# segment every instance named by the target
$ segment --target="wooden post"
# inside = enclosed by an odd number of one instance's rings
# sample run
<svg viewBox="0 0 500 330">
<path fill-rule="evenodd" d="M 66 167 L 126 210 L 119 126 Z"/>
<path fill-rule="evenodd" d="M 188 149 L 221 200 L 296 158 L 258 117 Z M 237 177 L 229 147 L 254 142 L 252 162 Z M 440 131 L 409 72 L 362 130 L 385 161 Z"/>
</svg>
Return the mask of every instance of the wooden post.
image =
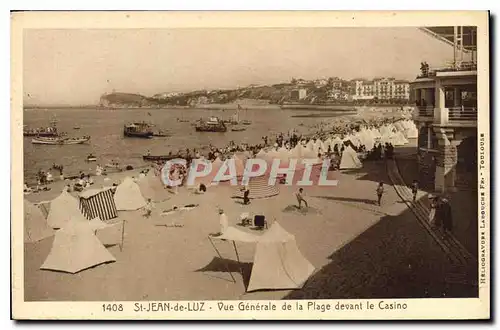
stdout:
<svg viewBox="0 0 500 330">
<path fill-rule="evenodd" d="M 221 255 L 213 242 L 210 237 L 209 235 L 208 238 L 216 252 L 221 260 L 225 260 L 224 259 Z M 228 271 L 230 275 L 233 280 L 234 283 L 236 283 L 236 281 L 229 268 L 225 262 L 226 261 L 223 261 L 227 271 Z"/>
<path fill-rule="evenodd" d="M 125 224 L 125 220 L 123 220 L 122 227 L 121 238 L 120 251 L 124 250 L 123 249 L 124 237 Z"/>
<path fill-rule="evenodd" d="M 234 240 L 231 242 L 233 242 L 233 246 L 235 250 L 236 255 L 240 270 L 240 273 L 242 277 L 243 285 L 244 283 L 244 276 L 242 267 L 239 256 L 236 245 Z M 246 291 L 246 286 L 245 288 L 245 293 Z"/>
</svg>

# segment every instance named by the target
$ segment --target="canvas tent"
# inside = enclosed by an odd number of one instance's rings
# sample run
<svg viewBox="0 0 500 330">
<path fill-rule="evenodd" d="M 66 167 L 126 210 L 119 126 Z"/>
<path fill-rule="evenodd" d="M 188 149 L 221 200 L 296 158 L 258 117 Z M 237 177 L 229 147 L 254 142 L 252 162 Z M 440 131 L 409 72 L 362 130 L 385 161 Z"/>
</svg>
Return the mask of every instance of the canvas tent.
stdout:
<svg viewBox="0 0 500 330">
<path fill-rule="evenodd" d="M 116 205 L 117 210 L 136 210 L 141 208 L 145 206 L 146 202 L 142 195 L 139 187 L 130 177 L 126 177 L 121 184 L 119 184 L 117 188 L 114 196 L 114 200 Z"/>
<path fill-rule="evenodd" d="M 141 193 L 144 198 L 149 198 L 155 202 L 160 202 L 164 201 L 168 199 L 167 192 L 164 186 L 159 177 L 155 175 L 154 170 L 150 169 L 145 177 L 140 179 L 138 183 Z"/>
<path fill-rule="evenodd" d="M 298 247 L 294 236 L 283 229 L 276 221 L 267 232 L 259 238 L 256 249 L 249 285 L 247 289 L 247 292 L 266 289 L 300 289 L 314 271 L 314 266 L 303 256 Z"/>
<path fill-rule="evenodd" d="M 39 207 L 24 199 L 24 243 L 34 243 L 41 240 L 54 235 L 53 230 L 49 227 L 43 214 Z"/>
<path fill-rule="evenodd" d="M 276 290 L 285 289 L 300 289 L 314 271 L 314 267 L 302 254 L 298 248 L 294 236 L 283 229 L 279 223 L 275 222 L 268 231 L 261 236 L 246 233 L 233 227 L 229 227 L 224 234 L 212 238 L 227 241 L 232 241 L 238 263 L 240 262 L 239 253 L 235 242 L 248 243 L 257 243 L 256 250 L 249 284 L 246 292 L 268 289 Z M 209 239 L 220 258 L 224 259 L 221 255 L 209 236 Z M 236 281 L 228 268 L 228 270 L 234 282 Z"/>
<path fill-rule="evenodd" d="M 57 271 L 71 273 L 73 274 L 98 265 L 116 260 L 95 235 L 94 230 L 89 221 L 79 221 L 78 219 L 70 218 L 61 229 L 56 232 L 52 247 L 50 252 L 40 269 Z"/>
<path fill-rule="evenodd" d="M 249 178 L 248 185 L 250 191 L 249 198 L 254 199 L 267 198 L 275 196 L 279 194 L 280 190 L 277 181 L 275 185 L 269 185 L 269 175 L 262 175 L 264 176 L 251 177 Z M 241 191 L 241 187 L 238 187 L 234 196 L 235 197 L 243 198 L 243 192 Z"/>
<path fill-rule="evenodd" d="M 347 146 L 343 151 L 339 169 L 357 169 L 362 167 L 362 164 L 358 157 L 356 152 L 349 146 Z"/>
<path fill-rule="evenodd" d="M 47 219 L 47 224 L 51 227 L 55 229 L 62 228 L 68 220 L 73 217 L 80 219 L 85 219 L 82 213 L 81 213 L 78 200 L 67 192 L 68 191 L 63 191 L 60 195 L 50 202 L 50 208 Z"/>
</svg>

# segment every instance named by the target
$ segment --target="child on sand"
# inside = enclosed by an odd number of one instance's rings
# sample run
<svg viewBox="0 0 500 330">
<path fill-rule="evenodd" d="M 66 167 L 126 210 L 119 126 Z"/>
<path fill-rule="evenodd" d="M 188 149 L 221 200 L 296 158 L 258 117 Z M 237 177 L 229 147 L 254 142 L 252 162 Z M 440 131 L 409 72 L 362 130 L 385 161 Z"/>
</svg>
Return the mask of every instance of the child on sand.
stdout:
<svg viewBox="0 0 500 330">
<path fill-rule="evenodd" d="M 144 217 L 149 218 L 151 215 L 152 211 L 154 207 L 154 206 L 151 199 L 149 198 L 148 197 L 147 203 L 144 208 L 145 212 Z"/>
<path fill-rule="evenodd" d="M 378 201 L 378 205 L 381 206 L 381 202 L 382 196 L 384 192 L 384 189 L 383 182 L 380 182 L 376 190 Z"/>
</svg>

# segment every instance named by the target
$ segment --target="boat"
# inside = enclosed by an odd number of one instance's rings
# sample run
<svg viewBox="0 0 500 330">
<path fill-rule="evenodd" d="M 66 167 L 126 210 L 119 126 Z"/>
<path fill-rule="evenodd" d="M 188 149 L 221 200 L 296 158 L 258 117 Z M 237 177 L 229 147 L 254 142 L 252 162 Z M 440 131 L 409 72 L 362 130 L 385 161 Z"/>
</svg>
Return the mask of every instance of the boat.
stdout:
<svg viewBox="0 0 500 330">
<path fill-rule="evenodd" d="M 154 132 L 153 135 L 155 137 L 166 137 L 170 136 L 170 134 L 163 131 L 157 131 L 159 132 Z"/>
<path fill-rule="evenodd" d="M 227 128 L 223 121 L 216 117 L 211 117 L 206 121 L 200 121 L 195 127 L 196 131 L 201 132 L 227 132 Z"/>
<path fill-rule="evenodd" d="M 91 153 L 87 158 L 87 162 L 90 162 L 97 161 L 97 157 L 92 155 Z"/>
<path fill-rule="evenodd" d="M 137 123 L 133 123 L 124 125 L 124 136 L 126 137 L 147 138 L 152 138 L 154 134 L 151 128 L 151 125 L 147 123 L 143 122 L 139 123 L 138 121 Z"/>
<path fill-rule="evenodd" d="M 247 129 L 244 127 L 233 127 L 232 126 L 231 131 L 237 131 L 235 132 L 244 131 Z"/>
<path fill-rule="evenodd" d="M 81 128 L 78 126 L 74 126 L 73 129 L 78 130 Z"/>
<path fill-rule="evenodd" d="M 244 125 L 251 125 L 252 124 L 251 121 L 247 120 L 245 120 L 241 121 L 241 124 Z"/>
<path fill-rule="evenodd" d="M 83 136 L 85 137 L 73 138 L 59 138 L 43 137 L 39 137 L 32 139 L 32 144 L 36 144 L 55 145 L 65 145 L 82 144 L 87 142 L 90 140 L 90 136 Z"/>
<path fill-rule="evenodd" d="M 178 158 L 183 158 L 183 156 L 179 154 L 160 155 L 151 155 L 147 154 L 149 155 L 143 155 L 143 160 L 146 161 L 166 161 Z"/>
<path fill-rule="evenodd" d="M 120 169 L 120 164 L 113 162 L 114 163 L 109 163 L 105 164 L 105 168 L 116 169 Z"/>
</svg>

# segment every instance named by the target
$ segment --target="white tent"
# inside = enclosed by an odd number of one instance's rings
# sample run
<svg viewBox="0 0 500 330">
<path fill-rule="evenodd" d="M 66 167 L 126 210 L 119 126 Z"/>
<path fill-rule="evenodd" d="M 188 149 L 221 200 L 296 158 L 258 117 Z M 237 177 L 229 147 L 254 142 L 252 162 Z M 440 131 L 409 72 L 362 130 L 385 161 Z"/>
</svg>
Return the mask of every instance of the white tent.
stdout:
<svg viewBox="0 0 500 330">
<path fill-rule="evenodd" d="M 47 224 L 51 227 L 55 229 L 62 228 L 69 218 L 74 217 L 83 220 L 85 219 L 84 215 L 81 213 L 78 200 L 67 192 L 68 191 L 63 191 L 60 195 L 50 202 L 50 208 L 47 219 Z"/>
<path fill-rule="evenodd" d="M 303 256 L 298 247 L 294 236 L 289 233 L 280 226 L 276 221 L 267 232 L 258 239 L 249 285 L 247 289 L 247 292 L 266 289 L 300 289 L 314 271 L 314 266 Z"/>
<path fill-rule="evenodd" d="M 141 193 L 139 186 L 130 177 L 126 177 L 121 184 L 119 184 L 116 190 L 114 197 L 115 202 L 117 210 L 136 210 L 141 208 L 145 206 L 146 202 L 144 198 Z"/>
<path fill-rule="evenodd" d="M 36 206 L 30 202 L 24 199 L 24 243 L 33 243 L 54 235 L 53 230 L 48 226 L 45 218 L 41 210 Z"/>
<path fill-rule="evenodd" d="M 51 251 L 40 269 L 74 273 L 108 262 L 117 261 L 94 234 L 95 229 L 91 225 L 90 221 L 81 221 L 70 218 L 61 229 L 56 232 Z"/>
<path fill-rule="evenodd" d="M 161 181 L 160 177 L 156 176 L 153 169 L 150 169 L 146 176 L 138 181 L 138 183 L 141 193 L 144 198 L 149 198 L 153 201 L 158 202 L 164 201 L 168 199 L 167 192 L 162 182 Z"/>
<path fill-rule="evenodd" d="M 362 164 L 357 155 L 357 154 L 351 146 L 347 146 L 343 151 L 339 169 L 357 169 L 362 167 Z"/>
</svg>

